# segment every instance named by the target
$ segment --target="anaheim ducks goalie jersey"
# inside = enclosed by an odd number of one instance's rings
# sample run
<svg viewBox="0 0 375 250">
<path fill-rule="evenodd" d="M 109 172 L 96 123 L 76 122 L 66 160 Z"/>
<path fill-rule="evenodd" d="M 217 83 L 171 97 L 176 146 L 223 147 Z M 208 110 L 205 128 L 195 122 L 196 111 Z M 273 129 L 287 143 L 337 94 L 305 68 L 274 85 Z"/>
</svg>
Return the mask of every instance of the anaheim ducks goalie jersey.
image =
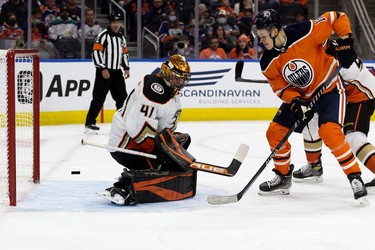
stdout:
<svg viewBox="0 0 375 250">
<path fill-rule="evenodd" d="M 326 54 L 323 45 L 328 38 L 335 32 L 339 37 L 352 33 L 349 20 L 345 13 L 331 11 L 333 12 L 327 12 L 315 20 L 312 20 L 301 23 L 288 26 L 284 29 L 287 38 L 285 46 L 279 50 L 278 49 L 266 50 L 262 56 L 260 62 L 262 73 L 266 76 L 270 83 L 273 91 L 286 103 L 290 103 L 295 97 L 300 96 L 304 99 L 311 99 L 316 91 L 319 89 L 334 71 L 338 64 L 334 57 Z M 332 83 L 325 93 L 329 92 L 336 85 Z"/>
<path fill-rule="evenodd" d="M 143 80 L 129 95 L 122 108 L 116 111 L 113 117 L 109 138 L 108 145 L 117 147 L 137 150 L 150 153 L 155 148 L 154 138 L 157 133 L 168 127 L 173 132 L 176 128 L 181 112 L 181 105 L 180 98 L 178 94 L 171 98 L 170 89 L 160 75 L 146 75 Z"/>
</svg>

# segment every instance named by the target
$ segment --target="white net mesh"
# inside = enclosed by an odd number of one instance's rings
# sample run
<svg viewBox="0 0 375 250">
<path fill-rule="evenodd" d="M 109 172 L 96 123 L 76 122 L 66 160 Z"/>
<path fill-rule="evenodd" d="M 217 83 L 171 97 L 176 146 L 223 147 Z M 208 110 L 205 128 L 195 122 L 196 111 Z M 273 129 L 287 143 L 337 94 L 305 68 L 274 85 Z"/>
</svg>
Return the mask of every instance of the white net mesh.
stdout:
<svg viewBox="0 0 375 250">
<path fill-rule="evenodd" d="M 22 183 L 26 180 L 32 180 L 33 174 L 34 159 L 33 128 L 34 124 L 33 109 L 33 57 L 29 55 L 15 54 L 15 69 L 14 73 L 15 89 L 15 108 L 16 152 L 8 151 L 8 118 L 7 111 L 10 105 L 7 93 L 7 87 L 9 80 L 12 76 L 7 66 L 7 51 L 0 51 L 0 153 L 0 202 L 4 203 L 10 200 L 8 195 L 9 185 L 9 172 L 8 170 L 9 160 L 8 156 L 16 154 L 16 175 L 17 189 L 22 188 Z"/>
<path fill-rule="evenodd" d="M 6 55 L 6 51 L 0 50 L 0 201 L 4 202 L 4 201 L 8 199 L 7 193 L 8 189 L 8 169 L 7 171 L 8 162 L 7 137 L 8 139 L 7 130 L 7 99 L 8 101 L 7 94 L 7 72 Z"/>
</svg>

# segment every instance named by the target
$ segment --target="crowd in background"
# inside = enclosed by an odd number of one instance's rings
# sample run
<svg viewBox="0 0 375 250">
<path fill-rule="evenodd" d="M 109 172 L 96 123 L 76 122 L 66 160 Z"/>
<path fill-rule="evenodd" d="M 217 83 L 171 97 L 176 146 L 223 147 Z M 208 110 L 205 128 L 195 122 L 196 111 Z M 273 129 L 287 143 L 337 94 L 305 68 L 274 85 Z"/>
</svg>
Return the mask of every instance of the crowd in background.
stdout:
<svg viewBox="0 0 375 250">
<path fill-rule="evenodd" d="M 201 0 L 198 7 L 199 21 L 198 40 L 199 58 L 206 59 L 254 59 L 260 51 L 255 52 L 253 48 L 253 38 L 251 34 L 251 29 L 254 15 L 254 4 L 252 0 Z M 42 57 L 53 58 L 80 58 L 81 30 L 81 9 L 76 0 L 32 0 L 32 47 L 37 49 L 42 53 Z M 160 57 L 167 57 L 175 53 L 178 53 L 193 59 L 195 46 L 195 0 L 142 0 L 141 13 L 142 26 L 160 38 Z M 0 22 L 0 48 L 23 48 L 27 39 L 27 2 L 22 0 L 7 0 L 1 5 Z M 277 9 L 285 19 L 285 25 L 306 20 L 308 15 L 307 0 L 259 0 L 258 10 L 269 8 Z M 115 0 L 126 12 L 125 27 L 128 41 L 136 41 L 137 13 L 137 0 Z M 93 41 L 103 28 L 95 19 L 94 9 L 85 8 L 85 29 L 86 58 L 90 57 Z M 109 0 L 98 0 L 102 14 L 109 14 Z M 116 7 L 111 9 L 116 11 Z"/>
<path fill-rule="evenodd" d="M 81 30 L 82 26 L 81 21 L 81 9 L 77 4 L 76 0 L 32 0 L 31 27 L 31 44 L 32 48 L 39 50 L 42 58 L 80 58 L 81 52 Z M 17 48 L 24 48 L 28 35 L 28 30 L 27 15 L 28 5 L 26 1 L 20 0 L 8 0 L 1 5 L 0 18 L 0 46 L 2 49 Z M 87 50 L 85 51 L 89 58 L 95 37 L 102 31 L 102 28 L 95 19 L 95 14 L 93 9 L 85 8 L 85 32 L 84 37 Z"/>
</svg>

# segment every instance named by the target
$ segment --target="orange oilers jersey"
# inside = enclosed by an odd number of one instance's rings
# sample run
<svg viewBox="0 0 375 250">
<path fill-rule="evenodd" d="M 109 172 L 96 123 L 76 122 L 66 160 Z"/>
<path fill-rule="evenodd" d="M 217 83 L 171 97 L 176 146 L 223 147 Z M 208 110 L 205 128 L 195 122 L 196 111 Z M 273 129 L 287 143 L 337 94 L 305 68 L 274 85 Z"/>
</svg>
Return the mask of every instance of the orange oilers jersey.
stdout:
<svg viewBox="0 0 375 250">
<path fill-rule="evenodd" d="M 352 33 L 349 20 L 345 13 L 332 11 L 325 13 L 315 20 L 312 20 L 301 23 L 288 26 L 284 29 L 287 38 L 286 43 L 283 48 L 279 49 L 266 50 L 261 57 L 260 63 L 262 72 L 269 81 L 273 90 L 284 102 L 289 103 L 296 97 L 300 96 L 304 99 L 311 99 L 319 87 L 323 85 L 336 68 L 339 63 L 331 56 L 326 54 L 323 45 L 330 36 L 335 33 L 340 37 Z M 333 84 L 325 91 L 328 92 L 333 88 L 335 84 Z"/>
</svg>

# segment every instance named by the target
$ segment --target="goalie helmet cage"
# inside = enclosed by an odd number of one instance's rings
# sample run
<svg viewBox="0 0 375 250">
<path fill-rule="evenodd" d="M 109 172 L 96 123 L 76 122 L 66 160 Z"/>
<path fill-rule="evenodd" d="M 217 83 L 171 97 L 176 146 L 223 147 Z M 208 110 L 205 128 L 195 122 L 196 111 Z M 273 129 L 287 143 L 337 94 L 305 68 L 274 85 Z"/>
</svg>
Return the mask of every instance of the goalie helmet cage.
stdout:
<svg viewBox="0 0 375 250">
<path fill-rule="evenodd" d="M 30 182 L 39 183 L 40 177 L 40 156 L 39 114 L 40 92 L 39 79 L 39 54 L 37 50 L 0 50 L 0 202 L 5 203 L 9 202 L 9 205 L 16 206 L 17 202 L 17 190 L 27 188 Z"/>
</svg>

